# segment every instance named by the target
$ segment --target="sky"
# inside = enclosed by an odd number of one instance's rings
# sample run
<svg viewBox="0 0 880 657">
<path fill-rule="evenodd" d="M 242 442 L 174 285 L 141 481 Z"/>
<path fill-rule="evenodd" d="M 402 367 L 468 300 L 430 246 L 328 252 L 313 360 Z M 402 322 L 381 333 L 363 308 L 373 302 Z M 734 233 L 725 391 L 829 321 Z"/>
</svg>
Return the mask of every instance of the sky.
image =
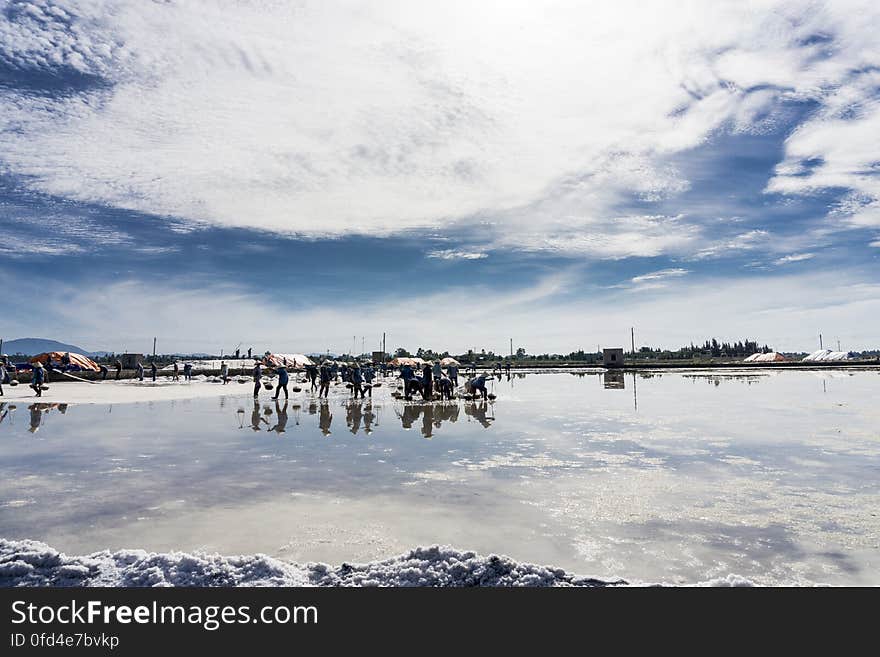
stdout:
<svg viewBox="0 0 880 657">
<path fill-rule="evenodd" d="M 857 350 L 880 347 L 880 7 L 876 2 L 500 2 L 208 0 L 0 0 L 0 334 L 6 339 L 46 336 L 95 350 L 150 352 L 155 335 L 160 352 L 230 352 L 236 348 L 311 353 L 377 349 L 384 331 L 388 348 L 509 351 L 509 342 L 534 354 L 629 345 L 631 326 L 638 345 L 676 347 L 706 338 L 759 340 L 780 350 L 812 351 L 822 331 L 826 346 Z"/>
</svg>

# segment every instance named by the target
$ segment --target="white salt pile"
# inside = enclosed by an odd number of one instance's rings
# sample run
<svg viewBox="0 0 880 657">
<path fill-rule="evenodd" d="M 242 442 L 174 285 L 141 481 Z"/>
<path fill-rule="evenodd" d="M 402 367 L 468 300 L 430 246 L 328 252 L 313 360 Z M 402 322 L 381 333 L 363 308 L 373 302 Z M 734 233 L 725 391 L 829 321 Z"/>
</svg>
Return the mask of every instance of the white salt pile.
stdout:
<svg viewBox="0 0 880 657">
<path fill-rule="evenodd" d="M 140 550 L 103 551 L 81 556 L 68 556 L 38 541 L 0 539 L 0 586 L 258 586 L 539 586 L 579 586 L 594 587 L 628 585 L 624 580 L 603 580 L 579 577 L 554 568 L 518 562 L 506 557 L 494 555 L 484 556 L 439 546 L 417 548 L 406 554 L 386 560 L 362 564 L 343 564 L 337 568 L 316 562 L 302 565 L 284 562 L 262 554 L 227 557 L 209 554 L 165 553 L 150 553 Z M 731 586 L 751 584 L 746 580 L 733 575 L 704 584 Z"/>
</svg>

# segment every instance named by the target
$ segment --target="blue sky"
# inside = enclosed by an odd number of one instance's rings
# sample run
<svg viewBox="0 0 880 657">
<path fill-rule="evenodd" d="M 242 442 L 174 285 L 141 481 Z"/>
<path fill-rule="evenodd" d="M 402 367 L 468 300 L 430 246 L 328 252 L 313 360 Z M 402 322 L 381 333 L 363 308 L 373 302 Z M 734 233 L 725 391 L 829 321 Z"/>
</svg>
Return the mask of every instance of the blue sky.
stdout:
<svg viewBox="0 0 880 657">
<path fill-rule="evenodd" d="M 665 3 L 424 3 L 129 2 L 33 0 L 0 2 L 0 274 L 4 290 L 3 337 L 48 336 L 95 349 L 148 350 L 157 335 L 162 351 L 227 351 L 239 344 L 281 351 L 343 351 L 362 343 L 373 349 L 386 330 L 389 346 L 507 350 L 508 339 L 534 353 L 623 345 L 635 325 L 638 343 L 673 346 L 708 337 L 757 339 L 783 349 L 812 350 L 819 332 L 853 350 L 880 344 L 880 11 L 871 3 L 683 3 L 671 12 Z"/>
</svg>

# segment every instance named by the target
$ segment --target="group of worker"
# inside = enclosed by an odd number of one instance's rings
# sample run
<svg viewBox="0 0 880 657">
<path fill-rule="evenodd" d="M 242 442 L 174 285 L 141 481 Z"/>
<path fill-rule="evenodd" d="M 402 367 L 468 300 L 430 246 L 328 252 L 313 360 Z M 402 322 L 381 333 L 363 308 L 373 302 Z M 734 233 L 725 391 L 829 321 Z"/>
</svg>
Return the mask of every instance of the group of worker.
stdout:
<svg viewBox="0 0 880 657">
<path fill-rule="evenodd" d="M 458 365 L 450 363 L 444 372 L 441 362 L 428 362 L 423 366 L 420 376 L 409 363 L 402 364 L 400 377 L 404 383 L 404 398 L 411 401 L 414 393 L 420 393 L 424 400 L 433 400 L 434 389 L 439 392 L 442 400 L 451 400 L 458 385 Z M 483 399 L 487 399 L 486 378 L 485 374 L 475 375 L 465 383 L 465 392 L 469 394 L 480 394 Z"/>
<path fill-rule="evenodd" d="M 362 364 L 357 361 L 351 364 L 325 361 L 318 365 L 311 363 L 304 366 L 306 378 L 312 392 L 317 391 L 319 397 L 328 398 L 330 383 L 341 380 L 350 388 L 353 399 L 372 397 L 373 382 L 377 375 L 377 368 L 384 377 L 388 372 L 389 366 L 384 363 L 375 366 L 369 362 Z M 459 369 L 457 364 L 450 364 L 445 367 L 439 362 L 426 362 L 419 375 L 410 364 L 401 365 L 399 377 L 404 381 L 404 398 L 412 401 L 414 393 L 419 393 L 424 400 L 432 400 L 435 390 L 439 392 L 441 400 L 452 400 L 459 383 L 458 379 Z M 277 374 L 276 388 L 273 400 L 279 399 L 283 391 L 285 400 L 290 396 L 288 389 L 290 378 L 287 364 L 265 366 L 263 361 L 256 361 L 252 369 L 253 397 L 257 398 L 263 385 L 264 367 Z M 486 374 L 475 375 L 465 383 L 465 392 L 487 399 Z M 221 378 L 226 382 L 229 373 L 221 368 Z"/>
</svg>

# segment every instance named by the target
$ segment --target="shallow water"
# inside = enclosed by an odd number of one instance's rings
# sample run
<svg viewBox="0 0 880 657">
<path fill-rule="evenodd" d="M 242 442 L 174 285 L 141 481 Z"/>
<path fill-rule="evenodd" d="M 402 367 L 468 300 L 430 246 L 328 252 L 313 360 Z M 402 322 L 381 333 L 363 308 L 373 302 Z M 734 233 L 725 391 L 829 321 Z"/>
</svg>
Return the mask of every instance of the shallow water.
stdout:
<svg viewBox="0 0 880 657">
<path fill-rule="evenodd" d="M 373 402 L 350 402 L 340 386 L 326 403 L 295 394 L 287 406 L 262 399 L 256 406 L 244 386 L 221 398 L 108 406 L 7 403 L 0 410 L 0 536 L 39 539 L 70 553 L 133 547 L 159 551 L 204 549 L 228 554 L 261 552 L 294 561 L 363 561 L 395 555 L 420 544 L 438 543 L 563 567 L 583 575 L 687 583 L 735 573 L 762 583 L 880 584 L 880 374 L 876 371 L 750 371 L 746 372 L 677 371 L 658 374 L 531 374 L 493 381 L 498 400 L 490 403 L 410 404 L 390 399 L 387 387 L 377 388 Z"/>
</svg>

